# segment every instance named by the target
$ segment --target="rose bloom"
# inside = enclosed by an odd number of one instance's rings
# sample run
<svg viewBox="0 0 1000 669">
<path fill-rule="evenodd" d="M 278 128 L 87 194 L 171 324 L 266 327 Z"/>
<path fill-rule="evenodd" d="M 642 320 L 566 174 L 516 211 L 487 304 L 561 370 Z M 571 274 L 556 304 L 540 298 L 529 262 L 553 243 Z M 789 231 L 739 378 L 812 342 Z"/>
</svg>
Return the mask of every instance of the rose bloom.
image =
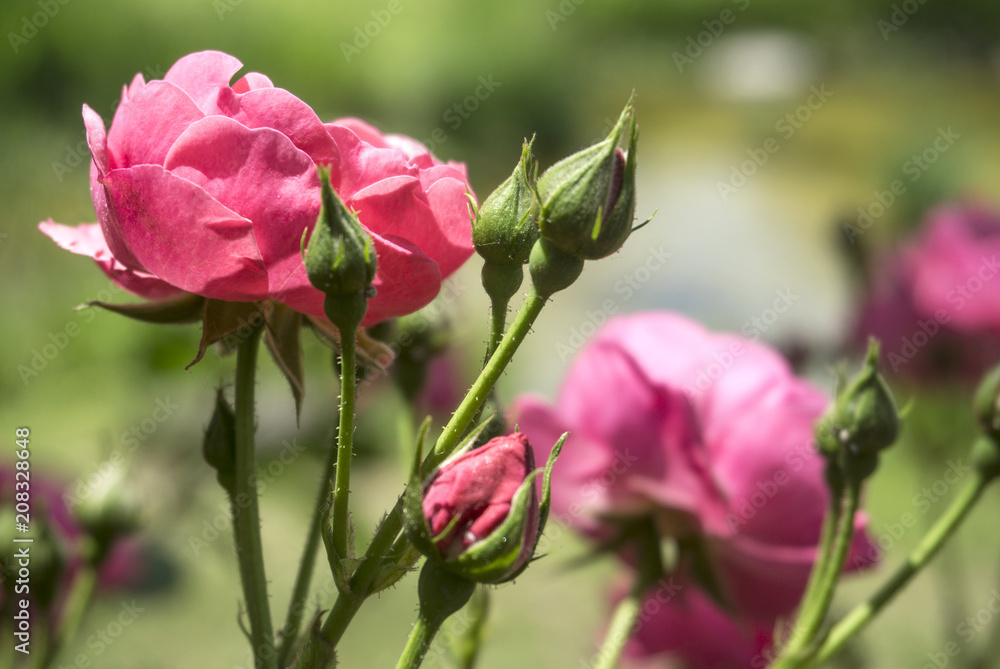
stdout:
<svg viewBox="0 0 1000 669">
<path fill-rule="evenodd" d="M 456 270 L 472 253 L 465 166 L 439 162 L 419 142 L 402 136 L 384 135 L 361 120 L 348 118 L 324 124 L 309 106 L 259 73 L 250 73 L 229 84 L 243 64 L 228 54 L 208 50 L 182 57 L 161 80 L 145 81 L 140 73 L 125 89 L 109 130 L 86 104 L 82 111 L 91 153 L 91 193 L 99 223 L 72 228 L 46 220 L 39 228 L 63 248 L 93 258 L 113 281 L 141 296 L 155 300 L 186 292 L 224 301 L 276 300 L 306 314 L 323 317 L 323 294 L 311 286 L 301 261 L 302 233 L 313 228 L 320 209 L 320 187 L 316 165 L 330 166 L 333 187 L 371 235 L 378 258 L 377 297 L 369 301 L 364 326 L 414 311 L 434 299 L 444 278 Z"/>
<path fill-rule="evenodd" d="M 743 337 L 713 333 L 677 314 L 650 312 L 614 319 L 592 338 L 570 368 L 554 405 L 535 397 L 519 397 L 512 410 L 515 422 L 534 444 L 549 445 L 565 430 L 570 434 L 553 476 L 552 508 L 557 517 L 600 542 L 614 536 L 617 521 L 651 514 L 662 535 L 699 547 L 704 556 L 683 558 L 677 576 L 689 585 L 682 597 L 663 603 L 665 619 L 683 614 L 689 625 L 704 619 L 708 635 L 719 618 L 732 618 L 725 633 L 742 630 L 750 649 L 760 629 L 771 629 L 777 618 L 791 613 L 801 598 L 811 569 L 828 500 L 821 459 L 813 446 L 813 427 L 830 400 L 820 390 L 794 376 L 785 360 L 770 348 Z M 731 610 L 727 616 L 701 595 L 694 595 L 692 559 L 702 561 Z M 684 654 L 696 636 L 663 634 L 660 645 L 642 642 L 656 632 L 648 629 L 635 643 L 651 652 L 673 649 Z M 867 566 L 873 551 L 863 531 L 857 533 L 847 568 Z"/>
<path fill-rule="evenodd" d="M 894 253 L 879 257 L 870 267 L 871 285 L 857 318 L 854 336 L 859 343 L 874 335 L 883 342 L 883 354 L 890 371 L 918 380 L 927 380 L 954 377 L 975 380 L 1000 358 L 1000 291 L 992 284 L 1000 270 L 1000 214 L 976 205 L 947 205 L 931 211 L 919 233 Z"/>
</svg>

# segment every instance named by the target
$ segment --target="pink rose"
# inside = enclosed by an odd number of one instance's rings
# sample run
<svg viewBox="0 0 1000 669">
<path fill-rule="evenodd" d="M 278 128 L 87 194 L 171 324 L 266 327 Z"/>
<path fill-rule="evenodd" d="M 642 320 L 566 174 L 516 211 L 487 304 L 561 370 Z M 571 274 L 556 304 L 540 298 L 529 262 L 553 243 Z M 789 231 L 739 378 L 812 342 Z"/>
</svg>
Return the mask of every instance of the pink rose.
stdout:
<svg viewBox="0 0 1000 669">
<path fill-rule="evenodd" d="M 738 336 L 711 333 L 683 317 L 665 312 L 650 312 L 612 320 L 591 341 L 572 365 L 553 408 L 536 397 L 520 397 L 513 410 L 519 428 L 536 444 L 550 444 L 564 431 L 571 433 L 553 479 L 553 510 L 563 521 L 600 540 L 614 533 L 614 518 L 652 514 L 664 536 L 700 541 L 724 597 L 740 617 L 767 625 L 793 610 L 803 593 L 814 559 L 828 494 L 822 475 L 822 461 L 813 447 L 813 427 L 829 399 L 810 384 L 795 377 L 784 359 L 767 347 Z M 858 533 L 848 567 L 867 565 L 867 537 Z"/>
<path fill-rule="evenodd" d="M 402 136 L 384 135 L 358 119 L 342 119 L 325 125 L 309 106 L 259 73 L 250 73 L 229 85 L 242 63 L 225 53 L 206 51 L 185 56 L 172 66 L 163 79 L 147 82 L 138 74 L 125 89 L 109 131 L 95 112 L 84 105 L 83 115 L 92 156 L 91 192 L 99 223 L 71 228 L 47 220 L 39 228 L 65 249 L 92 257 L 114 282 L 143 297 L 158 299 L 184 291 L 210 298 L 231 301 L 276 300 L 306 314 L 323 317 L 323 295 L 309 283 L 299 254 L 303 231 L 313 228 L 321 205 L 316 164 L 331 167 L 333 187 L 371 235 L 378 256 L 377 297 L 369 301 L 365 325 L 414 311 L 428 303 L 438 293 L 443 278 L 455 271 L 473 253 L 466 193 L 470 191 L 463 164 L 438 162 L 420 143 Z"/>
<path fill-rule="evenodd" d="M 648 596 L 642 606 L 635 631 L 626 649 L 626 655 L 635 660 L 655 657 L 667 652 L 680 658 L 688 669 L 724 669 L 765 667 L 770 656 L 773 640 L 771 629 L 759 624 L 736 622 L 697 589 L 684 587 L 675 596 L 665 597 L 656 591 Z"/>
<path fill-rule="evenodd" d="M 892 255 L 879 257 L 871 266 L 871 290 L 859 312 L 855 332 L 856 339 L 864 342 L 871 334 L 882 340 L 884 359 L 892 372 L 919 379 L 957 376 L 976 379 L 1000 357 L 1000 281 L 996 281 L 1000 268 L 1000 214 L 976 206 L 950 205 L 932 211 L 918 236 Z"/>
<path fill-rule="evenodd" d="M 515 495 L 534 468 L 534 454 L 524 434 L 514 434 L 509 436 L 498 437 L 444 464 L 425 487 L 423 502 L 423 510 L 432 536 L 441 538 L 435 542 L 442 556 L 446 558 L 458 556 L 476 543 L 490 536 L 508 518 Z M 509 571 L 515 572 L 530 558 L 539 524 L 538 504 L 532 487 L 525 526 L 524 550 Z"/>
</svg>

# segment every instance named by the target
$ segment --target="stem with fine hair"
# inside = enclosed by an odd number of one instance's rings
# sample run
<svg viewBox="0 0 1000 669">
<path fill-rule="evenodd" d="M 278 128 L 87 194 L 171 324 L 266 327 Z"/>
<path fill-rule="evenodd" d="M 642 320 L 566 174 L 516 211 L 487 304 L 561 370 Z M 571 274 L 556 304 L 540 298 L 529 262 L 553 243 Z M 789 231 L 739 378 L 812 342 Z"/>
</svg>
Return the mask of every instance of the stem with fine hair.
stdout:
<svg viewBox="0 0 1000 669">
<path fill-rule="evenodd" d="M 540 313 L 549 296 L 540 294 L 533 288 L 497 348 L 437 440 L 434 450 L 426 457 L 422 466 L 423 471 L 430 471 L 446 459 L 458 444 L 460 438 L 486 399 L 488 394 L 504 371 Z M 332 644 L 337 644 L 365 598 L 376 575 L 384 565 L 383 560 L 393 549 L 394 543 L 402 529 L 402 496 L 378 527 L 363 560 L 352 577 L 350 594 L 340 593 L 322 629 L 325 638 Z"/>
<path fill-rule="evenodd" d="M 348 557 L 350 473 L 353 443 L 355 399 L 355 343 L 356 329 L 343 327 L 342 331 L 340 416 L 337 443 L 336 467 L 332 497 L 332 544 L 340 559 Z"/>
<path fill-rule="evenodd" d="M 959 494 L 946 511 L 931 528 L 908 558 L 882 587 L 868 600 L 851 611 L 835 625 L 820 648 L 816 658 L 821 662 L 829 658 L 844 646 L 846 642 L 870 623 L 879 613 L 938 552 L 964 520 L 992 479 L 975 470 L 974 478 Z"/>
<path fill-rule="evenodd" d="M 329 451 L 323 471 L 323 475 L 308 532 L 307 540 L 301 558 L 285 623 L 281 633 L 282 638 L 278 652 L 278 666 L 283 667 L 298 634 L 305 611 L 305 602 L 308 592 L 314 567 L 321 534 L 321 525 L 326 514 L 327 504 L 329 500 L 329 492 L 338 450 L 334 444 Z"/>
<path fill-rule="evenodd" d="M 859 477 L 848 477 L 843 487 L 841 506 L 828 562 L 824 566 L 814 587 L 812 601 L 807 601 L 791 633 L 791 638 L 781 652 L 777 661 L 772 665 L 773 669 L 788 669 L 801 666 L 812 657 L 813 644 L 826 617 L 852 541 L 854 532 L 854 520 L 859 506 L 862 481 Z"/>
<path fill-rule="evenodd" d="M 233 493 L 234 529 L 240 575 L 251 629 L 252 651 L 257 665 L 263 669 L 276 669 L 276 658 L 261 539 L 257 492 L 255 484 L 256 468 L 254 438 L 255 420 L 254 392 L 257 357 L 262 329 L 259 325 L 239 344 L 237 351 L 235 390 L 235 476 Z"/>
</svg>

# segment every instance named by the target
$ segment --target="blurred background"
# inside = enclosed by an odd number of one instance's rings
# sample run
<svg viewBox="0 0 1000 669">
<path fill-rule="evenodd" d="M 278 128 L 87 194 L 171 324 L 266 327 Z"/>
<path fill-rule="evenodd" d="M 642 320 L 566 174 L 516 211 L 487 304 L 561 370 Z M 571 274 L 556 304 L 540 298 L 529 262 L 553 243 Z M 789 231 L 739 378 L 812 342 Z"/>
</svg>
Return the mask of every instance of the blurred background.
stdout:
<svg viewBox="0 0 1000 669">
<path fill-rule="evenodd" d="M 14 426 L 31 427 L 34 473 L 84 495 L 99 482 L 113 453 L 124 453 L 142 503 L 141 574 L 100 596 L 61 665 L 140 669 L 247 666 L 246 645 L 236 626 L 240 594 L 224 496 L 199 454 L 216 387 L 229 381 L 234 360 L 213 355 L 186 371 L 198 343 L 198 327 L 155 327 L 75 306 L 93 299 L 127 301 L 88 260 L 60 250 L 35 227 L 49 217 L 66 224 L 94 221 L 80 108 L 86 102 L 110 122 L 122 87 L 136 72 L 158 79 L 182 55 L 207 48 L 227 51 L 310 104 L 323 119 L 359 115 L 384 130 L 423 139 L 439 158 L 465 162 L 480 200 L 512 170 L 523 138 L 537 132 L 535 150 L 542 167 L 603 137 L 633 89 L 641 128 L 637 215 L 656 217 L 615 256 L 587 266 L 582 278 L 549 306 L 499 388 L 504 399 L 528 390 L 551 396 L 575 351 L 613 313 L 674 309 L 715 328 L 755 335 L 782 348 L 819 385 L 832 390 L 831 362 L 858 354 L 858 313 L 881 257 L 920 226 L 933 206 L 950 200 L 1000 208 L 1000 16 L 988 0 L 808 3 L 749 0 L 649 3 L 636 0 L 489 0 L 412 0 L 351 2 L 215 0 L 137 3 L 120 0 L 14 0 L 0 6 L 5 45 L 0 46 L 0 362 L 0 421 L 12 443 Z M 999 492 L 994 489 L 938 561 L 860 638 L 850 666 L 924 667 L 950 640 L 961 644 L 952 667 L 1000 667 L 997 619 L 967 641 L 956 627 L 986 605 L 1000 582 Z M 329 351 L 306 333 L 307 394 L 299 427 L 286 383 L 269 360 L 262 361 L 258 390 L 260 463 L 269 473 L 262 491 L 263 530 L 275 618 L 283 617 L 330 428 L 336 392 Z M 558 550 L 511 586 L 497 589 L 482 667 L 585 667 L 604 623 L 609 585 L 616 568 L 609 560 L 569 570 L 586 546 L 556 528 Z M 919 539 L 918 529 L 895 538 L 887 528 L 916 507 L 921 489 L 939 480 L 973 435 L 968 378 L 916 379 L 888 373 L 909 413 L 902 442 L 886 456 L 867 501 L 875 533 L 886 538 L 885 566 L 896 566 Z M 398 440 L 390 420 L 391 392 L 374 383 L 361 398 L 355 518 L 361 540 L 402 488 Z M 341 646 L 341 667 L 392 666 L 412 620 L 416 600 L 412 578 L 365 606 Z M 474 379 L 486 334 L 487 312 L 475 257 L 449 284 L 436 312 L 452 318 L 455 384 Z M 885 569 L 849 581 L 837 601 L 841 611 L 884 579 Z M 108 626 L 130 603 L 142 609 L 125 629 Z M 918 521 L 925 528 L 946 506 L 937 499 Z M 332 601 L 328 576 L 314 580 L 324 606 Z"/>
</svg>

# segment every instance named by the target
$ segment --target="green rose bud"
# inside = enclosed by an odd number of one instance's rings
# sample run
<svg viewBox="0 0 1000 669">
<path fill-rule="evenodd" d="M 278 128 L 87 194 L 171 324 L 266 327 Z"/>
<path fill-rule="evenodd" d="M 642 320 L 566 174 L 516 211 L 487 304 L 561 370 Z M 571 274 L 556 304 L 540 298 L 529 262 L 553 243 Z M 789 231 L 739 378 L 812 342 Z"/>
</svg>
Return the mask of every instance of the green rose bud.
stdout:
<svg viewBox="0 0 1000 669">
<path fill-rule="evenodd" d="M 857 471 L 867 471 L 866 476 L 874 470 L 879 452 L 892 445 L 898 437 L 899 429 L 898 412 L 892 394 L 878 370 L 879 345 L 872 339 L 863 369 L 840 392 L 817 426 L 817 441 L 822 453 L 828 457 L 840 456 L 846 463 L 855 460 L 866 463 Z"/>
<path fill-rule="evenodd" d="M 489 264 L 519 267 L 527 262 L 532 247 L 538 236 L 537 223 L 539 204 L 534 195 L 534 178 L 532 166 L 532 139 L 523 144 L 521 157 L 511 176 L 493 191 L 480 207 L 472 224 L 472 239 L 476 250 Z"/>
<path fill-rule="evenodd" d="M 307 274 L 313 286 L 326 294 L 324 309 L 328 318 L 341 330 L 356 328 L 363 318 L 367 308 L 367 299 L 375 295 L 372 283 L 376 273 L 376 257 L 371 240 L 353 212 L 349 211 L 332 188 L 329 167 L 317 166 L 322 186 L 322 205 L 318 220 L 303 254 L 303 259 Z"/>
<path fill-rule="evenodd" d="M 537 188 L 541 203 L 539 226 L 540 236 L 567 253 L 584 260 L 604 258 L 618 250 L 632 231 L 634 218 L 637 127 L 634 122 L 633 102 L 629 100 L 618 121 L 605 140 L 564 159 L 551 167 L 539 178 Z M 627 138 L 627 149 L 623 150 L 619 145 L 623 138 Z"/>
<path fill-rule="evenodd" d="M 235 461 L 236 457 L 235 430 L 235 413 L 225 398 L 221 387 L 217 390 L 216 405 L 203 441 L 203 457 L 210 466 L 216 470 L 218 482 L 232 498 L 235 485 Z"/>
</svg>

